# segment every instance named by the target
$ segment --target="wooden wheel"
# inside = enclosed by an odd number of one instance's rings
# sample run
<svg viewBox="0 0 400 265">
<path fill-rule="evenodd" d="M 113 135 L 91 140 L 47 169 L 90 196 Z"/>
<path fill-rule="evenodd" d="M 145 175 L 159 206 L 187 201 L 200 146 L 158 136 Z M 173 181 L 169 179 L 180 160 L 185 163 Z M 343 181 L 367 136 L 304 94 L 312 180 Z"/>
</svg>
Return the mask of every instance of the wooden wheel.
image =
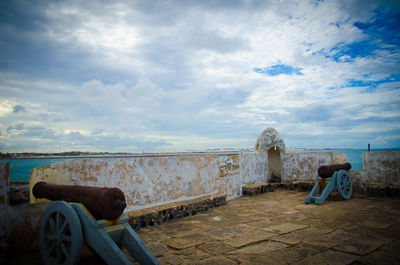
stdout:
<svg viewBox="0 0 400 265">
<path fill-rule="evenodd" d="M 338 173 L 336 180 L 339 193 L 341 194 L 343 198 L 347 200 L 351 198 L 352 194 L 352 181 L 347 171 L 345 170 L 340 170 Z"/>
<path fill-rule="evenodd" d="M 61 265 L 71 265 L 79 263 L 83 243 L 82 228 L 78 215 L 70 204 L 64 201 L 52 201 L 46 209 L 42 217 L 39 234 L 39 243 L 42 260 L 47 265 L 54 264 Z"/>
</svg>

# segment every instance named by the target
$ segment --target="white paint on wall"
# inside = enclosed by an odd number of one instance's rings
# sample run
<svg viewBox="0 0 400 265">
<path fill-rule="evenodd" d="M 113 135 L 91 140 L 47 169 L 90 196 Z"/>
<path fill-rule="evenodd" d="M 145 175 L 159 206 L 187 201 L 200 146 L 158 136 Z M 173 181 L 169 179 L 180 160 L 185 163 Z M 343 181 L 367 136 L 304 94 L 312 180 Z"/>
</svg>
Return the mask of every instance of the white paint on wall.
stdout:
<svg viewBox="0 0 400 265">
<path fill-rule="evenodd" d="M 50 183 L 61 184 L 113 187 L 118 187 L 124 192 L 128 205 L 127 210 L 135 210 L 168 203 L 194 199 L 213 194 L 225 194 L 228 200 L 242 196 L 242 185 L 253 184 L 267 182 L 268 170 L 268 153 L 240 152 L 233 153 L 210 153 L 144 156 L 115 158 L 77 159 L 33 169 L 30 182 L 31 189 L 37 181 L 45 181 Z M 306 152 L 302 153 L 282 153 L 282 181 L 315 180 L 318 166 L 344 162 L 348 159 L 346 155 L 330 152 Z M 399 170 L 400 152 L 393 152 L 386 154 L 379 152 L 371 152 L 364 157 L 368 173 L 356 174 L 357 178 L 354 183 L 384 183 L 392 185 L 399 185 Z M 31 202 L 36 202 L 35 198 L 31 198 Z"/>
</svg>

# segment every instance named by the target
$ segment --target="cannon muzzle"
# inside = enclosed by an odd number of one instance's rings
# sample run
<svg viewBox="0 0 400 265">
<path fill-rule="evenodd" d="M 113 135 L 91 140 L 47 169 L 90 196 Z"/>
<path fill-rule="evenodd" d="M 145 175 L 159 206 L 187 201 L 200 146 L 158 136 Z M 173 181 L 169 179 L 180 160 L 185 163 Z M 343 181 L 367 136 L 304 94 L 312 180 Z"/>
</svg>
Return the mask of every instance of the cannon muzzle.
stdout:
<svg viewBox="0 0 400 265">
<path fill-rule="evenodd" d="M 333 172 L 341 170 L 345 170 L 347 171 L 351 169 L 351 164 L 347 162 L 343 164 L 336 164 L 320 166 L 318 169 L 318 175 L 322 178 L 326 178 L 330 177 L 335 173 Z"/>
<path fill-rule="evenodd" d="M 33 195 L 37 198 L 43 198 L 51 200 L 63 200 L 69 202 L 82 203 L 96 219 L 107 219 L 112 220 L 118 218 L 123 212 L 126 206 L 126 203 L 124 194 L 120 189 L 116 188 L 81 186 L 76 185 L 74 186 L 66 185 L 48 184 L 45 182 L 37 182 L 33 188 Z"/>
</svg>

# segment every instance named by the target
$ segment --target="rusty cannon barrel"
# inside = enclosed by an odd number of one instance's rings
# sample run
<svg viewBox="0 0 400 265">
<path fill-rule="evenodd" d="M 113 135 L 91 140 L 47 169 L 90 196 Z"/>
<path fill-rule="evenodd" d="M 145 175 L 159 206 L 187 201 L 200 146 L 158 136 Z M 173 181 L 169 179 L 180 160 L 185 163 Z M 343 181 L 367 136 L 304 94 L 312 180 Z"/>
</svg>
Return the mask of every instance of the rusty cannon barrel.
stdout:
<svg viewBox="0 0 400 265">
<path fill-rule="evenodd" d="M 336 171 L 342 170 L 346 170 L 347 171 L 351 169 L 351 164 L 347 162 L 343 164 L 338 164 L 324 165 L 319 167 L 318 170 L 318 175 L 322 178 L 327 178 L 331 177 L 334 173 Z"/>
<path fill-rule="evenodd" d="M 51 200 L 63 200 L 69 202 L 82 203 L 96 219 L 107 219 L 112 220 L 118 218 L 123 212 L 126 206 L 126 203 L 124 194 L 120 189 L 116 188 L 81 186 L 76 185 L 74 186 L 66 185 L 48 184 L 45 182 L 37 182 L 33 188 L 33 195 L 37 198 L 43 198 Z"/>
</svg>

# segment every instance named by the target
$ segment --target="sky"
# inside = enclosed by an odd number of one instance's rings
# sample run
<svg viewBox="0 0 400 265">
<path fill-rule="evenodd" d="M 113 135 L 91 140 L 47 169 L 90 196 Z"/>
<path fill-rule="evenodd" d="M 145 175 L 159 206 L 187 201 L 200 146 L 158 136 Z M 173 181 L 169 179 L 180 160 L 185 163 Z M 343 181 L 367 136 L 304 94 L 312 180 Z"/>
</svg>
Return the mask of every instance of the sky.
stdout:
<svg viewBox="0 0 400 265">
<path fill-rule="evenodd" d="M 268 127 L 273 127 L 279 132 L 288 148 L 366 148 L 369 142 L 372 148 L 400 148 L 400 1 L 345 0 L 329 1 L 243 0 L 211 1 L 56 1 L 0 0 L 0 152 L 62 152 L 66 151 L 151 152 L 215 149 L 224 148 L 253 148 L 259 135 Z"/>
</svg>

